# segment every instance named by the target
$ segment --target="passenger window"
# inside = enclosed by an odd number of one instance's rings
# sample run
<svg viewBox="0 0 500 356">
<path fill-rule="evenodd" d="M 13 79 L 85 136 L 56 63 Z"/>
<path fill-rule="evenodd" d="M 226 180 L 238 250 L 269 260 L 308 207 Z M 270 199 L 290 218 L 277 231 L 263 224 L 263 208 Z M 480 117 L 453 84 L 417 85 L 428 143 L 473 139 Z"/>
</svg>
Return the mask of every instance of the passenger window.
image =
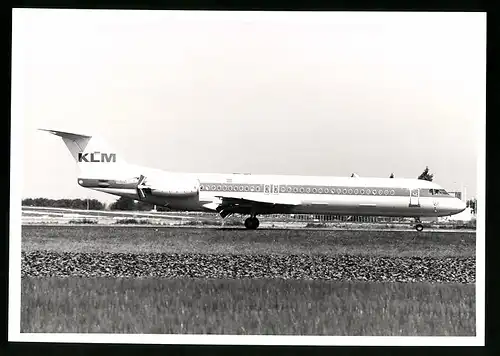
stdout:
<svg viewBox="0 0 500 356">
<path fill-rule="evenodd" d="M 313 193 L 316 193 L 317 191 L 316 187 L 315 189 L 314 187 L 312 190 Z"/>
</svg>

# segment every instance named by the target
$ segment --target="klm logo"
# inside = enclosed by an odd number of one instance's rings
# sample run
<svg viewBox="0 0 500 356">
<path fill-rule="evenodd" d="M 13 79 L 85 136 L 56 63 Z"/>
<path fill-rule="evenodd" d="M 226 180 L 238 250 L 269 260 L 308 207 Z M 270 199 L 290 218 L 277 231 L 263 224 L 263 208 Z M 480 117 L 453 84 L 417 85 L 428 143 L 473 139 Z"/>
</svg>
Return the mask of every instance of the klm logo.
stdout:
<svg viewBox="0 0 500 356">
<path fill-rule="evenodd" d="M 116 162 L 116 154 L 114 153 L 110 153 L 110 154 L 98 152 L 94 152 L 92 153 L 79 153 L 78 156 L 78 162 L 108 162 Z"/>
</svg>

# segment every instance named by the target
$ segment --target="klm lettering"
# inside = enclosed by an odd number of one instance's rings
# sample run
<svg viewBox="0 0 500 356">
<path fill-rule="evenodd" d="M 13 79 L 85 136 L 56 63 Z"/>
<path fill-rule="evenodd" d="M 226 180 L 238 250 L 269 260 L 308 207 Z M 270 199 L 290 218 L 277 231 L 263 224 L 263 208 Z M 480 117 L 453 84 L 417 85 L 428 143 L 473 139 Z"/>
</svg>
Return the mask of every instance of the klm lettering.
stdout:
<svg viewBox="0 0 500 356">
<path fill-rule="evenodd" d="M 98 152 L 95 152 L 91 153 L 79 153 L 78 156 L 78 162 L 116 162 L 116 154 L 114 153 L 110 153 L 110 154 Z"/>
</svg>

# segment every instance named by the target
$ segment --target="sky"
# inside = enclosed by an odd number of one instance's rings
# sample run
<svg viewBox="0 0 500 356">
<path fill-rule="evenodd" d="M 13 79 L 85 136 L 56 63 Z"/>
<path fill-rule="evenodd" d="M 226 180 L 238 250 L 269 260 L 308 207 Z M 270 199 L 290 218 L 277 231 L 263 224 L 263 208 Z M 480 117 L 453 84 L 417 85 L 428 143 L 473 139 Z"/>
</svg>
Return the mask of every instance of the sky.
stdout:
<svg viewBox="0 0 500 356">
<path fill-rule="evenodd" d="M 396 177 L 416 178 L 428 165 L 435 182 L 449 190 L 467 189 L 467 197 L 476 196 L 479 149 L 484 143 L 486 88 L 486 15 L 481 13 L 285 12 L 220 12 L 15 9 L 13 13 L 13 47 L 12 72 L 13 102 L 12 119 L 22 126 L 20 133 L 23 151 L 22 197 L 73 198 L 94 198 L 111 203 L 118 197 L 81 188 L 77 183 L 77 167 L 61 138 L 36 130 L 42 128 L 101 135 L 128 162 L 171 171 L 195 172 L 348 176 L 354 171 L 361 176 L 388 177 L 393 171 Z"/>
</svg>

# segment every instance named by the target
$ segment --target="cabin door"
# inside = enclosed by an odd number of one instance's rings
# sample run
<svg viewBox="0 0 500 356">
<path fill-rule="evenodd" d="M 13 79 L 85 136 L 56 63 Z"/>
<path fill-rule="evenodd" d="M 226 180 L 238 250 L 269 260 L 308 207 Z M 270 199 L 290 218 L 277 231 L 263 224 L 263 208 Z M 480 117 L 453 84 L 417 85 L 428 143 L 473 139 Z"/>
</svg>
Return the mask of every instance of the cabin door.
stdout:
<svg viewBox="0 0 500 356">
<path fill-rule="evenodd" d="M 420 193 L 420 189 L 418 188 L 414 189 L 410 189 L 410 201 L 409 206 L 412 207 L 412 206 L 416 207 L 420 206 L 419 201 Z"/>
<path fill-rule="evenodd" d="M 267 184 L 265 185 L 264 186 L 264 193 L 267 194 L 279 194 L 279 185 L 271 184 Z"/>
</svg>

